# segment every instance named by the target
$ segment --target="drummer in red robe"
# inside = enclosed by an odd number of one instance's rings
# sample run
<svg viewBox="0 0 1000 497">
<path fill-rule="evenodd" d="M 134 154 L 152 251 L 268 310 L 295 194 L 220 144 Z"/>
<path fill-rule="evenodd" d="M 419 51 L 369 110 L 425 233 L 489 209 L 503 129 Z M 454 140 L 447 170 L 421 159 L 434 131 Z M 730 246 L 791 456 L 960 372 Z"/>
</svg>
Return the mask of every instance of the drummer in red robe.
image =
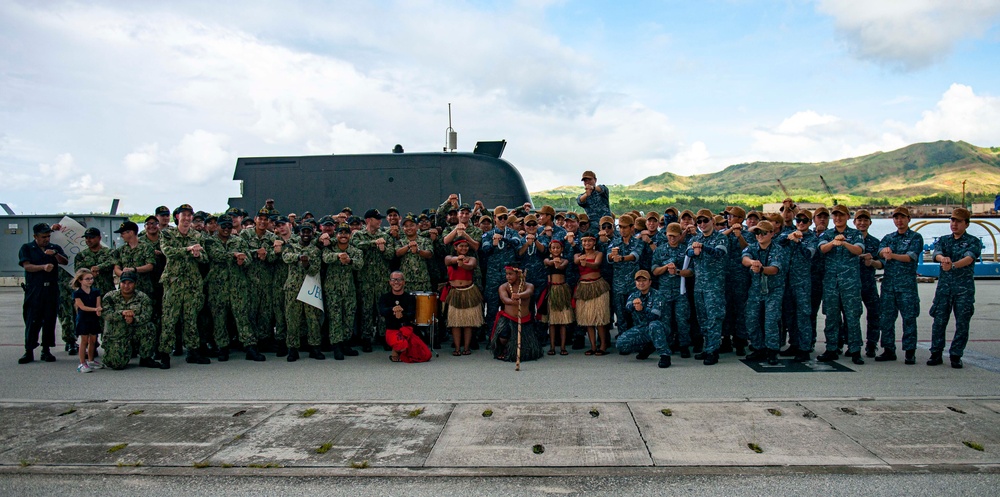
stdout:
<svg viewBox="0 0 1000 497">
<path fill-rule="evenodd" d="M 405 280 L 402 272 L 396 271 L 391 273 L 389 282 L 391 291 L 382 295 L 378 301 L 378 309 L 381 316 L 385 319 L 386 325 L 385 343 L 392 348 L 392 353 L 389 358 L 393 362 L 404 362 L 408 363 L 427 362 L 431 357 L 431 352 L 427 345 L 413 332 L 413 323 L 416 312 L 416 298 L 404 290 Z"/>
</svg>

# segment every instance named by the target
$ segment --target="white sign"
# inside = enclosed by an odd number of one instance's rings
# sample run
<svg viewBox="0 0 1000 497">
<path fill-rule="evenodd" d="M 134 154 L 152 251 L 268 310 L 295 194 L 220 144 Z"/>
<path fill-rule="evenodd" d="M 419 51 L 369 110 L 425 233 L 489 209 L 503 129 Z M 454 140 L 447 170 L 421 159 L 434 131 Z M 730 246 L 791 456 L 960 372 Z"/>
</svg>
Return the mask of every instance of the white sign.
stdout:
<svg viewBox="0 0 1000 497">
<path fill-rule="evenodd" d="M 296 299 L 324 311 L 322 289 L 320 279 L 316 276 L 306 275 L 301 288 Z"/>
<path fill-rule="evenodd" d="M 75 275 L 74 267 L 73 263 L 75 256 L 83 250 L 88 250 L 84 236 L 86 228 L 76 221 L 69 217 L 64 216 L 58 223 L 61 229 L 53 232 L 50 239 L 51 243 L 61 246 L 68 257 L 68 264 L 59 266 L 71 275 Z"/>
</svg>

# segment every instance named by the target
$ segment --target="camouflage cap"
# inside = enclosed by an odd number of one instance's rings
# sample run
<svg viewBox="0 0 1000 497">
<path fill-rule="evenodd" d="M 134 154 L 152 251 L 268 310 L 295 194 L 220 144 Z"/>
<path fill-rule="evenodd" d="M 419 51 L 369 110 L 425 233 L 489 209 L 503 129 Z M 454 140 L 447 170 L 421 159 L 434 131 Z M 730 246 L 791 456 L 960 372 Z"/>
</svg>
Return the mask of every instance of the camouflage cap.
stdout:
<svg viewBox="0 0 1000 497">
<path fill-rule="evenodd" d="M 350 233 L 351 230 L 349 225 L 345 223 L 341 223 L 336 227 L 335 232 L 338 233 L 345 232 Z"/>
<path fill-rule="evenodd" d="M 472 211 L 470 204 L 466 203 L 462 203 L 459 207 L 458 209 L 459 211 L 464 210 Z"/>
<path fill-rule="evenodd" d="M 402 224 L 406 224 L 407 222 L 411 222 L 415 224 L 417 223 L 417 220 L 412 213 L 407 213 L 407 215 L 403 217 L 401 222 Z"/>
<path fill-rule="evenodd" d="M 218 220 L 218 224 L 220 228 L 227 228 L 225 227 L 232 228 L 233 226 L 233 220 L 231 216 L 227 214 L 223 214 L 225 215 L 220 216 Z"/>
</svg>

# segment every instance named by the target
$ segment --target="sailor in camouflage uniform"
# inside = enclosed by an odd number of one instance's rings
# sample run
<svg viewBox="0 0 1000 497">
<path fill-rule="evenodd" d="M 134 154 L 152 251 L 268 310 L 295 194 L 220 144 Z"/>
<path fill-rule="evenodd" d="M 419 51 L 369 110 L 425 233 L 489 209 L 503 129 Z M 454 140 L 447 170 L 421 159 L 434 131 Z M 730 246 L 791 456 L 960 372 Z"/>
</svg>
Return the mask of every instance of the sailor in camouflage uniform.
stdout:
<svg viewBox="0 0 1000 497">
<path fill-rule="evenodd" d="M 138 237 L 138 225 L 131 221 L 125 221 L 113 232 L 120 235 L 124 243 L 112 251 L 114 262 L 114 273 L 119 276 L 125 272 L 134 272 L 136 277 L 136 289 L 150 297 L 153 291 L 153 286 L 150 276 L 154 269 L 156 261 L 152 245 L 142 243 Z"/>
<path fill-rule="evenodd" d="M 787 273 L 782 314 L 782 320 L 787 323 L 794 322 L 795 326 L 787 325 L 790 331 L 788 348 L 779 354 L 793 357 L 795 362 L 805 362 L 809 360 L 815 333 L 812 325 L 811 312 L 811 266 L 813 258 L 818 249 L 818 238 L 809 228 L 812 221 L 812 214 L 807 210 L 799 210 L 794 219 L 797 230 L 783 235 L 779 234 L 777 243 L 785 249 L 787 254 Z"/>
<path fill-rule="evenodd" d="M 733 348 L 739 356 L 746 355 L 745 348 L 748 342 L 747 327 L 745 316 L 747 299 L 749 294 L 751 277 L 750 272 L 742 263 L 743 251 L 749 246 L 744 231 L 743 222 L 746 214 L 745 210 L 734 205 L 727 210 L 728 218 L 728 228 L 721 233 L 727 238 L 728 244 L 727 248 L 728 252 L 725 289 L 727 305 L 726 314 L 724 321 L 722 346 L 720 352 L 727 352 L 726 342 L 731 339 Z"/>
<path fill-rule="evenodd" d="M 709 209 L 700 209 L 695 217 L 699 232 L 691 238 L 688 247 L 688 255 L 691 259 L 695 277 L 694 290 L 694 300 L 700 328 L 704 338 L 703 352 L 695 357 L 702 359 L 704 365 L 713 365 L 718 363 L 722 324 L 725 313 L 725 272 L 728 253 L 728 241 L 722 234 L 714 230 L 714 216 Z"/>
<path fill-rule="evenodd" d="M 259 344 L 271 339 L 276 307 L 284 303 L 283 296 L 278 292 L 284 280 L 274 281 L 275 268 L 278 258 L 274 251 L 276 237 L 272 232 L 267 231 L 268 213 L 264 211 L 258 213 L 254 220 L 254 229 L 243 229 L 238 235 L 246 242 L 252 261 L 247 268 L 247 277 L 250 290 L 248 301 L 248 311 L 251 325 Z M 279 350 L 284 349 L 284 343 L 274 343 Z"/>
<path fill-rule="evenodd" d="M 246 360 L 261 361 L 266 360 L 256 349 L 257 339 L 249 320 L 247 299 L 250 294 L 249 284 L 246 276 L 249 266 L 254 263 L 245 240 L 232 233 L 233 226 L 231 216 L 224 215 L 219 218 L 219 231 L 217 235 L 207 238 L 205 242 L 211 261 L 210 270 L 207 276 L 208 298 L 214 325 L 214 337 L 219 350 L 219 361 L 228 361 L 230 340 L 227 323 L 230 315 L 234 320 L 239 340 L 245 348 Z"/>
<path fill-rule="evenodd" d="M 183 204 L 177 208 L 177 227 L 170 227 L 160 232 L 160 240 L 161 248 L 168 261 L 162 277 L 164 286 L 163 325 L 160 344 L 161 361 L 169 365 L 169 353 L 174 348 L 175 338 L 174 331 L 178 324 L 182 324 L 183 345 L 188 348 L 187 363 L 209 364 L 211 360 L 200 355 L 198 351 L 200 344 L 197 326 L 197 315 L 204 303 L 204 297 L 202 279 L 198 266 L 209 262 L 209 256 L 202 244 L 202 235 L 191 227 L 193 210 L 189 204 Z"/>
<path fill-rule="evenodd" d="M 849 356 L 855 364 L 864 364 L 861 354 L 862 339 L 860 327 L 861 301 L 861 286 L 859 256 L 864 252 L 864 243 L 858 230 L 848 227 L 847 223 L 850 213 L 845 205 L 837 205 L 832 210 L 835 228 L 824 231 L 819 238 L 820 252 L 826 254 L 825 261 L 826 265 L 823 283 L 823 293 L 822 297 L 825 320 L 824 332 L 827 350 L 816 359 L 822 363 L 839 359 L 838 335 L 842 324 L 846 326 Z"/>
<path fill-rule="evenodd" d="M 628 296 L 634 291 L 635 285 L 634 276 L 639 269 L 639 259 L 644 249 L 642 240 L 634 236 L 634 217 L 630 214 L 623 214 L 619 219 L 619 232 L 608 246 L 608 251 L 605 261 L 614 267 L 611 293 L 612 307 L 616 317 L 616 325 L 620 333 L 629 327 L 626 306 Z"/>
<path fill-rule="evenodd" d="M 677 223 L 671 223 L 666 227 L 665 234 L 666 240 L 658 246 L 654 253 L 652 262 L 653 274 L 659 281 L 658 289 L 664 301 L 662 316 L 669 344 L 677 344 L 678 350 L 682 358 L 687 358 L 691 356 L 689 349 L 691 342 L 689 328 L 690 308 L 687 297 L 681 294 L 682 277 L 690 277 L 694 274 L 690 269 L 682 270 L 687 248 L 682 242 L 683 235 L 681 226 Z"/>
<path fill-rule="evenodd" d="M 625 306 L 626 310 L 630 315 L 633 326 L 623 332 L 617 337 L 616 346 L 622 355 L 638 352 L 637 359 L 644 360 L 655 351 L 659 356 L 658 368 L 668 368 L 671 364 L 670 351 L 666 331 L 662 320 L 663 304 L 663 296 L 656 290 L 651 288 L 651 282 L 650 273 L 645 270 L 640 270 L 635 273 L 634 282 L 636 290 L 628 296 Z"/>
<path fill-rule="evenodd" d="M 964 367 L 961 358 L 969 338 L 969 324 L 974 311 L 975 298 L 974 265 L 979 258 L 983 249 L 983 245 L 980 239 L 967 233 L 971 216 L 970 212 L 964 208 L 958 208 L 953 211 L 950 220 L 952 235 L 940 237 L 935 244 L 933 255 L 935 261 L 942 265 L 930 312 L 933 319 L 931 346 L 931 357 L 926 364 L 932 366 L 941 364 L 946 340 L 946 331 L 951 313 L 954 313 L 956 321 L 955 332 L 949 352 L 951 366 L 956 369 Z"/>
<path fill-rule="evenodd" d="M 916 272 L 919 259 L 923 253 L 923 236 L 909 228 L 910 217 L 908 209 L 904 207 L 898 207 L 893 212 L 893 221 L 898 230 L 884 236 L 879 246 L 879 255 L 884 262 L 884 272 L 881 288 L 880 304 L 883 353 L 874 360 L 879 361 L 889 361 L 896 360 L 895 331 L 895 322 L 898 314 L 902 320 L 902 347 L 905 354 L 904 364 L 912 365 L 916 363 L 915 354 L 917 343 L 917 325 L 916 320 L 919 314 L 919 297 L 917 289 Z"/>
<path fill-rule="evenodd" d="M 747 332 L 754 352 L 747 356 L 748 360 L 767 360 L 770 365 L 778 365 L 779 339 L 779 323 L 782 313 L 782 306 L 786 278 L 784 274 L 787 270 L 787 252 L 777 244 L 772 242 L 776 228 L 768 221 L 762 221 L 752 229 L 758 243 L 746 247 L 743 252 L 742 265 L 751 270 L 751 285 L 745 310 L 745 317 Z M 762 317 L 764 322 L 763 330 L 761 326 Z"/>
<path fill-rule="evenodd" d="M 412 214 L 408 214 L 401 221 L 403 231 L 396 245 L 395 254 L 399 261 L 399 270 L 403 273 L 410 292 L 433 292 L 427 261 L 433 257 L 433 244 L 428 238 L 420 237 L 417 232 L 417 224 L 416 219 Z"/>
<path fill-rule="evenodd" d="M 153 314 L 152 321 L 156 329 L 156 334 L 157 340 L 160 335 L 162 330 L 162 320 L 163 286 L 161 281 L 163 272 L 166 265 L 166 259 L 160 248 L 160 230 L 158 221 L 156 216 L 148 216 L 144 221 L 145 230 L 140 232 L 138 236 L 140 243 L 150 246 L 153 250 L 155 261 L 153 270 L 149 274 L 149 279 L 153 289 L 152 293 L 147 294 L 153 302 Z"/>
<path fill-rule="evenodd" d="M 517 232 L 507 227 L 509 213 L 505 206 L 497 206 L 494 210 L 495 227 L 481 236 L 480 250 L 486 257 L 486 265 L 484 297 L 487 305 L 485 326 L 493 326 L 498 312 L 501 310 L 501 300 L 499 294 L 499 287 L 507 282 L 505 270 L 507 266 L 517 267 L 517 253 L 523 243 Z"/>
<path fill-rule="evenodd" d="M 305 223 L 300 229 L 298 243 L 291 243 L 283 247 L 281 253 L 282 261 L 288 265 L 288 275 L 284 285 L 285 314 L 288 325 L 286 340 L 288 351 L 287 362 L 293 362 L 298 359 L 302 332 L 306 331 L 309 347 L 309 357 L 322 361 L 325 357 L 319 349 L 321 341 L 320 323 L 323 311 L 297 299 L 306 276 L 319 276 L 322 258 L 320 249 L 312 243 L 313 229 L 311 225 Z"/>
<path fill-rule="evenodd" d="M 91 270 L 95 278 L 94 286 L 104 292 L 115 289 L 114 278 L 114 257 L 110 249 L 101 244 L 101 231 L 94 226 L 86 230 L 84 234 L 87 248 L 78 252 L 74 258 L 74 271 L 85 268 Z"/>
<path fill-rule="evenodd" d="M 593 171 L 585 171 L 582 175 L 581 181 L 584 183 L 585 192 L 577 197 L 577 202 L 579 206 L 583 207 L 589 219 L 593 219 L 598 220 L 605 216 L 612 216 L 610 208 L 609 194 L 608 186 L 597 184 L 596 175 Z"/>
<path fill-rule="evenodd" d="M 376 209 L 369 209 L 364 216 L 365 228 L 354 232 L 351 239 L 351 245 L 361 251 L 364 261 L 359 274 L 361 305 L 359 312 L 361 324 L 362 347 L 365 352 L 372 352 L 372 338 L 377 336 L 381 338 L 385 336 L 385 325 L 376 306 L 378 298 L 388 290 L 389 264 L 393 257 L 395 248 L 388 234 L 379 227 L 384 216 Z"/>
<path fill-rule="evenodd" d="M 139 342 L 140 367 L 163 368 L 154 358 L 156 354 L 156 329 L 152 322 L 153 304 L 148 295 L 136 289 L 137 275 L 134 271 L 121 273 L 120 280 L 120 289 L 107 292 L 101 299 L 104 328 L 102 345 L 105 351 L 103 364 L 110 369 L 123 370 L 131 359 L 134 343 Z"/>
<path fill-rule="evenodd" d="M 360 250 L 350 245 L 351 234 L 350 227 L 346 224 L 341 224 L 336 228 L 334 240 L 323 248 L 321 257 L 326 266 L 326 273 L 323 283 L 324 306 L 328 325 L 330 341 L 333 346 L 334 358 L 341 361 L 346 356 L 357 356 L 358 352 L 352 349 L 349 344 L 354 325 L 357 296 L 354 281 L 356 275 L 362 267 L 364 258 Z"/>
<path fill-rule="evenodd" d="M 880 309 L 880 299 L 875 274 L 876 270 L 882 268 L 883 264 L 878 254 L 880 242 L 877 238 L 867 233 L 871 223 L 870 213 L 864 209 L 860 209 L 855 214 L 854 225 L 862 234 L 865 246 L 865 250 L 860 257 L 861 294 L 863 303 L 866 310 L 866 335 L 865 356 L 872 358 L 876 357 L 876 348 L 881 336 Z"/>
</svg>

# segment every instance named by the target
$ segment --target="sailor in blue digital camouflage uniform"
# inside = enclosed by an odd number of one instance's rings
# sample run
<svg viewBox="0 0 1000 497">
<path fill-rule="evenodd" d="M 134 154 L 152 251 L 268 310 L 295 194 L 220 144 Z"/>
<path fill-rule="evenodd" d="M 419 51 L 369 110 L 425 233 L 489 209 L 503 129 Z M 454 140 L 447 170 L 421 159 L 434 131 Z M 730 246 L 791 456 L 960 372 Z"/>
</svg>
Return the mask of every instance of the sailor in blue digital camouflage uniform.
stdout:
<svg viewBox="0 0 1000 497">
<path fill-rule="evenodd" d="M 649 272 L 645 270 L 640 270 L 635 273 L 634 280 L 635 290 L 629 295 L 625 306 L 627 311 L 630 315 L 633 326 L 620 334 L 616 341 L 616 346 L 622 355 L 638 352 L 637 359 L 644 360 L 655 351 L 659 356 L 658 368 L 668 368 L 671 364 L 670 351 L 665 328 L 662 320 L 663 298 L 659 291 L 651 288 L 651 277 Z"/>
<path fill-rule="evenodd" d="M 931 357 L 926 364 L 932 366 L 941 364 L 946 340 L 946 330 L 952 312 L 956 321 L 955 332 L 949 352 L 951 366 L 957 369 L 963 367 L 962 358 L 969 336 L 969 327 L 971 318 L 974 313 L 975 296 L 974 265 L 981 255 L 983 245 L 980 239 L 967 233 L 971 216 L 970 212 L 964 208 L 956 208 L 950 218 L 951 235 L 941 237 L 936 241 L 933 253 L 934 261 L 940 263 L 941 269 L 930 314 L 933 318 L 931 345 Z"/>
<path fill-rule="evenodd" d="M 628 297 L 635 287 L 634 275 L 639 269 L 639 259 L 643 250 L 643 244 L 642 240 L 634 236 L 634 217 L 630 214 L 623 214 L 618 221 L 619 232 L 609 245 L 606 255 L 606 262 L 613 267 L 613 278 L 611 292 L 612 307 L 614 312 L 619 333 L 630 327 L 627 320 L 626 303 Z"/>
<path fill-rule="evenodd" d="M 773 243 L 776 227 L 768 221 L 763 221 L 751 229 L 758 243 L 746 247 L 742 254 L 742 265 L 751 271 L 751 285 L 745 310 L 745 319 L 747 331 L 751 344 L 755 350 L 747 357 L 751 360 L 767 360 L 770 365 L 778 365 L 779 339 L 779 322 L 781 318 L 787 267 L 787 253 L 780 245 Z"/>
<path fill-rule="evenodd" d="M 612 216 L 609 199 L 609 191 L 606 185 L 597 184 L 596 175 L 593 171 L 585 171 L 582 175 L 581 181 L 584 183 L 585 192 L 577 197 L 577 202 L 579 206 L 583 207 L 590 220 L 598 220 L 605 216 Z"/>
<path fill-rule="evenodd" d="M 880 241 L 868 233 L 871 222 L 870 213 L 864 209 L 860 209 L 855 214 L 854 225 L 862 234 L 865 246 L 865 251 L 860 257 L 860 271 L 862 287 L 862 299 L 866 312 L 866 333 L 865 356 L 872 358 L 876 357 L 876 349 L 881 336 L 880 309 L 880 302 L 875 274 L 877 269 L 883 268 L 883 263 L 878 254 Z"/>
<path fill-rule="evenodd" d="M 861 289 L 859 257 L 864 252 L 864 243 L 858 230 L 848 227 L 847 223 L 850 213 L 846 206 L 839 205 L 832 208 L 834 228 L 824 231 L 819 239 L 820 251 L 826 255 L 826 265 L 823 283 L 823 310 L 825 317 L 825 325 L 824 332 L 827 350 L 816 359 L 822 362 L 834 361 L 839 358 L 838 336 L 842 318 L 847 331 L 848 347 L 848 355 L 855 364 L 864 364 L 860 351 L 862 344 L 860 325 L 861 303 Z"/>
<path fill-rule="evenodd" d="M 682 269 L 687 247 L 682 241 L 684 232 L 678 222 L 668 224 L 665 231 L 666 240 L 656 248 L 652 259 L 653 277 L 659 280 L 658 289 L 664 300 L 662 316 L 669 344 L 677 344 L 677 350 L 683 358 L 691 358 L 690 348 L 691 341 L 689 329 L 690 308 L 687 296 L 682 294 L 683 277 L 690 277 L 694 274 L 691 269 Z"/>
<path fill-rule="evenodd" d="M 721 232 L 727 238 L 729 255 L 727 259 L 726 282 L 725 288 L 727 305 L 726 315 L 724 320 L 722 353 L 729 349 L 734 349 L 739 356 L 744 356 L 748 338 L 745 316 L 746 304 L 750 286 L 750 272 L 742 263 L 742 255 L 748 244 L 744 231 L 743 222 L 746 214 L 745 210 L 737 206 L 732 206 L 726 212 L 728 216 L 728 228 Z M 731 346 L 726 348 L 727 337 L 731 342 Z"/>
<path fill-rule="evenodd" d="M 904 363 L 910 365 L 915 364 L 915 351 L 917 343 L 917 326 L 916 319 L 919 314 L 919 296 L 917 290 L 916 272 L 919 259 L 923 252 L 923 236 L 909 228 L 910 217 L 908 209 L 904 207 L 897 207 L 893 212 L 893 221 L 897 229 L 882 238 L 879 248 L 879 255 L 884 265 L 884 273 L 881 288 L 880 308 L 882 321 L 881 326 L 882 333 L 881 342 L 883 353 L 877 357 L 875 361 L 889 361 L 896 360 L 895 331 L 895 322 L 898 314 L 902 319 L 902 347 L 905 354 Z"/>
<path fill-rule="evenodd" d="M 789 348 L 779 354 L 793 357 L 794 362 L 805 362 L 809 360 L 815 333 L 811 319 L 811 264 L 817 249 L 818 238 L 809 228 L 812 221 L 809 210 L 801 210 L 796 213 L 794 220 L 797 229 L 778 238 L 777 243 L 786 249 L 788 265 L 782 319 L 785 323 L 795 321 L 795 327 L 790 327 Z"/>
<path fill-rule="evenodd" d="M 714 230 L 714 216 L 709 209 L 700 209 L 695 217 L 698 233 L 691 237 L 688 247 L 688 255 L 691 259 L 695 277 L 694 290 L 694 300 L 700 328 L 704 338 L 703 352 L 694 358 L 703 360 L 704 365 L 713 365 L 718 363 L 722 324 L 725 313 L 725 272 L 728 253 L 728 243 L 726 237 Z"/>
</svg>

